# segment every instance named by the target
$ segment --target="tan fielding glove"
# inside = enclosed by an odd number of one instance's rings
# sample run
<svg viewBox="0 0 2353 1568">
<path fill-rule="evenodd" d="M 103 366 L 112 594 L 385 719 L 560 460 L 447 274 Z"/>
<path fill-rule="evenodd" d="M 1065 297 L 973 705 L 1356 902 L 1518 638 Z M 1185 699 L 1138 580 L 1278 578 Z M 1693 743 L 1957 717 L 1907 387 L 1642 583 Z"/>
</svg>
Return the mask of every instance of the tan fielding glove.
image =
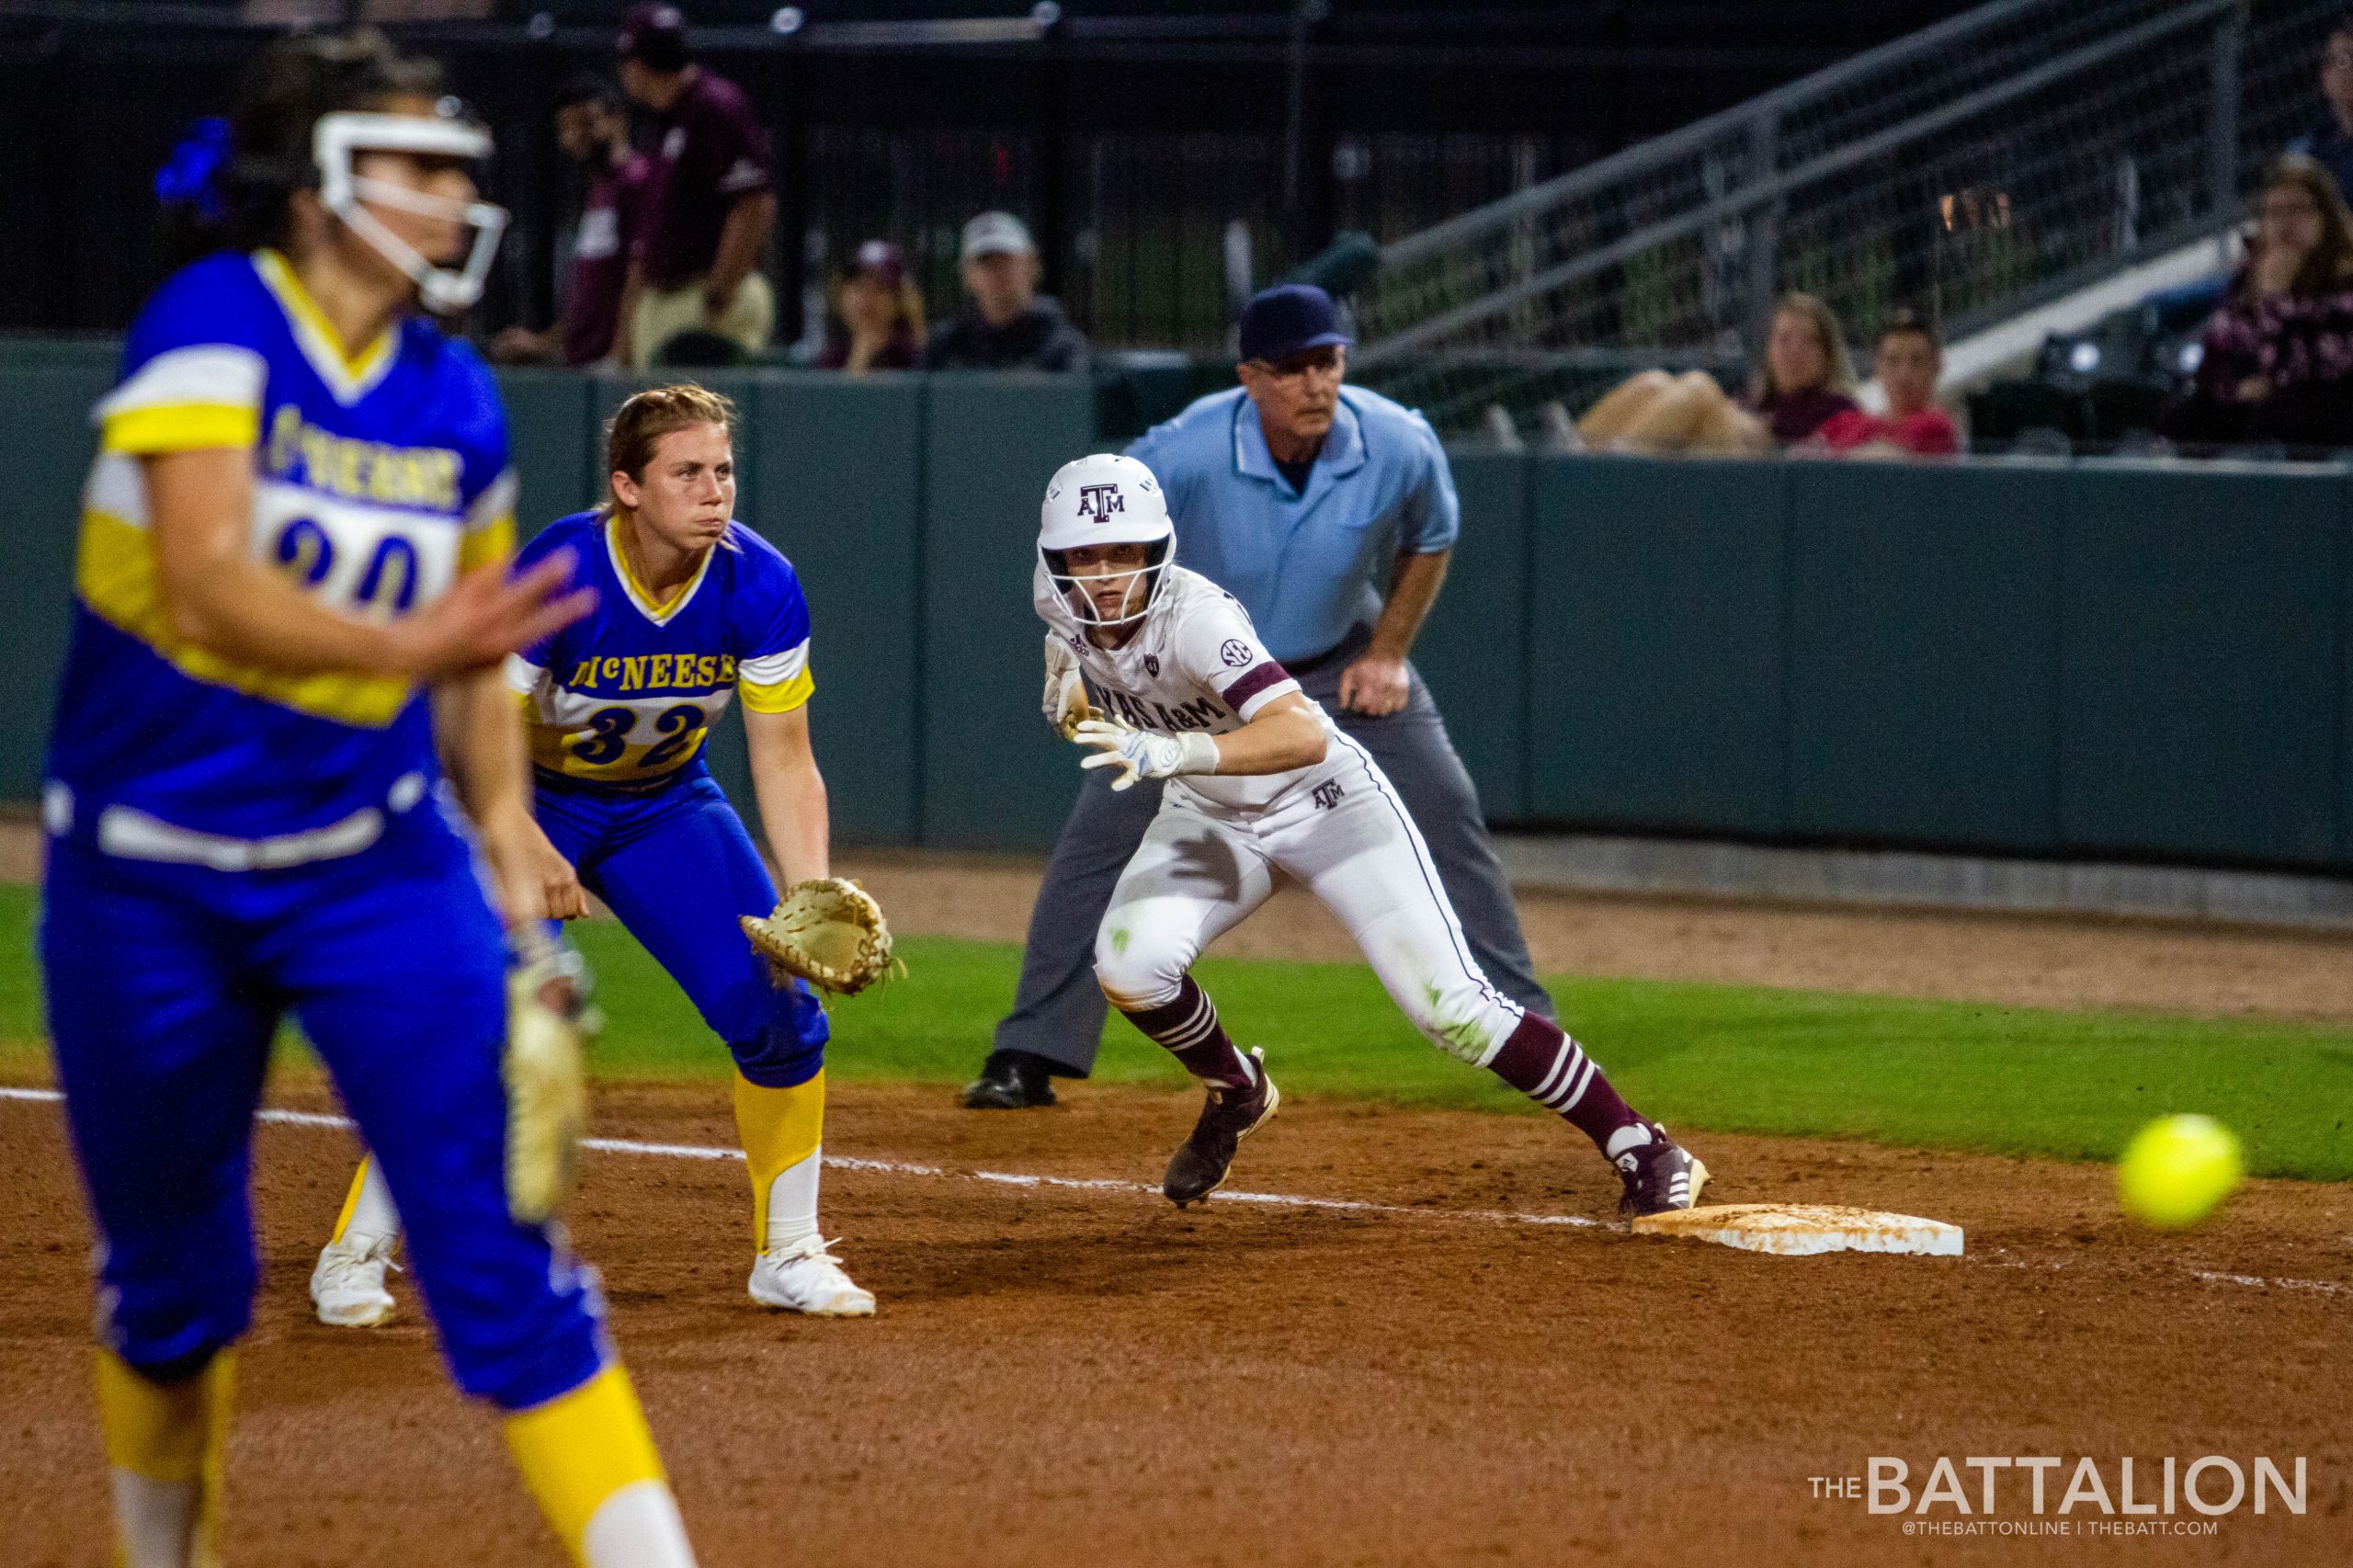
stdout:
<svg viewBox="0 0 2353 1568">
<path fill-rule="evenodd" d="M 585 1129 L 586 1107 L 583 1055 L 601 1021 L 587 1003 L 587 973 L 580 956 L 533 924 L 510 937 L 511 959 L 507 975 L 508 1023 L 502 1071 L 506 1094 L 506 1181 L 510 1216 L 519 1224 L 539 1225 L 555 1217 L 576 1186 L 579 1142 Z"/>
<path fill-rule="evenodd" d="M 780 985 L 785 975 L 797 976 L 827 992 L 854 995 L 893 968 L 892 938 L 877 902 L 855 882 L 840 878 L 803 881 L 789 889 L 768 917 L 743 916 L 740 924 L 756 949 L 769 960 Z"/>
<path fill-rule="evenodd" d="M 1041 708 L 1047 720 L 1065 740 L 1074 739 L 1078 724 L 1101 715 L 1090 706 L 1079 661 L 1059 636 L 1050 631 L 1045 637 L 1045 681 Z"/>
</svg>

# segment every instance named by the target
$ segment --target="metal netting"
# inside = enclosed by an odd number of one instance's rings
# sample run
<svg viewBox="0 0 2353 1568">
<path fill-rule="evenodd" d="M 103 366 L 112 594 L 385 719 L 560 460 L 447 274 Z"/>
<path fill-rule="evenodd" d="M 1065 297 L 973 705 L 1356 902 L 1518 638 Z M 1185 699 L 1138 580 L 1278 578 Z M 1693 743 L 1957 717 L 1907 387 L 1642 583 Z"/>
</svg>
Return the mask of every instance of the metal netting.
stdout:
<svg viewBox="0 0 2353 1568">
<path fill-rule="evenodd" d="M 1702 367 L 1736 376 L 1782 290 L 1800 288 L 1824 298 L 1858 344 L 1897 305 L 1922 312 L 1959 335 L 2239 222 L 2265 162 L 2316 117 L 2318 51 L 2344 0 L 2000 0 L 1708 119 L 1479 209 L 1385 247 L 1381 270 L 1358 303 L 1357 373 L 1454 431 L 1472 427 L 1492 404 L 1521 414 L 1552 398 L 1579 408 L 1633 369 Z"/>
</svg>

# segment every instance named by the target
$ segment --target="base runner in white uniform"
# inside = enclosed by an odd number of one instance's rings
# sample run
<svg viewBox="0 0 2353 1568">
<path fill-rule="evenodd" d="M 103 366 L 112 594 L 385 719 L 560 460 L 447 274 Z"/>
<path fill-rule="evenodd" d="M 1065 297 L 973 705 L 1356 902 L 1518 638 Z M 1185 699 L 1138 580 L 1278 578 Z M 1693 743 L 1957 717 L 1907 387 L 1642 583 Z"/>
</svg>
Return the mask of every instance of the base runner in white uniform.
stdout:
<svg viewBox="0 0 2353 1568">
<path fill-rule="evenodd" d="M 1557 1027 L 1501 994 L 1477 968 L 1420 835 L 1381 770 L 1265 651 L 1240 604 L 1208 579 L 1172 563 L 1173 532 L 1162 490 L 1145 465 L 1127 456 L 1097 455 L 1068 463 L 1051 481 L 1044 503 L 1033 599 L 1047 626 L 1044 711 L 1067 737 L 1094 752 L 1081 766 L 1119 769 L 1114 790 L 1144 778 L 1169 778 L 1162 807 L 1118 884 L 1097 939 L 1097 976 L 1110 1003 L 1203 1083 L 1208 1101 L 1192 1133 L 1170 1160 L 1163 1190 L 1182 1208 L 1223 1183 L 1239 1141 L 1272 1116 L 1280 1101 L 1259 1051 L 1239 1051 L 1190 971 L 1202 949 L 1271 897 L 1279 873 L 1303 885 L 1345 924 L 1396 1004 L 1438 1049 L 1495 1074 L 1583 1131 L 1619 1170 L 1628 1216 L 1691 1207 L 1708 1176 L 1704 1165 L 1626 1105 L 1591 1058 Z"/>
</svg>

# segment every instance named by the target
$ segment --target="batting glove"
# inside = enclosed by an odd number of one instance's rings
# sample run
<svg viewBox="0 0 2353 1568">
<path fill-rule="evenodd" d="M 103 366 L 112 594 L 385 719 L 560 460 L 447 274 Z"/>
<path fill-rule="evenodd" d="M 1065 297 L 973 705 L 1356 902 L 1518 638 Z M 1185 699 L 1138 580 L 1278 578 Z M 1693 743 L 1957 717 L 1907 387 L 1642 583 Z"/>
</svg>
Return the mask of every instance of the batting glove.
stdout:
<svg viewBox="0 0 2353 1568">
<path fill-rule="evenodd" d="M 1168 736 L 1142 733 L 1116 721 L 1090 719 L 1077 725 L 1072 738 L 1080 745 L 1098 748 L 1098 754 L 1082 761 L 1084 768 L 1111 767 L 1120 770 L 1110 785 L 1115 791 L 1127 790 L 1141 778 L 1162 779 L 1182 774 L 1214 774 L 1219 759 L 1214 738 L 1203 732 L 1188 732 Z"/>
<path fill-rule="evenodd" d="M 1050 632 L 1045 637 L 1045 677 L 1041 708 L 1046 719 L 1066 740 L 1074 739 L 1078 724 L 1096 716 L 1086 691 L 1079 662 L 1056 634 Z"/>
</svg>

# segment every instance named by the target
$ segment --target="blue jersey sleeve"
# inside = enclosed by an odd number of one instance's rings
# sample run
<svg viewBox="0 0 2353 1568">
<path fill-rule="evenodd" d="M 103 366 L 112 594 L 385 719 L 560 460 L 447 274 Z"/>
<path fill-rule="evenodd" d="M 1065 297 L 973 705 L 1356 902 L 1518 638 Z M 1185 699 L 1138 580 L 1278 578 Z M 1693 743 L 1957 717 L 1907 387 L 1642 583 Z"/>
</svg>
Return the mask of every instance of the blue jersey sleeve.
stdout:
<svg viewBox="0 0 2353 1568">
<path fill-rule="evenodd" d="M 736 651 L 737 690 L 747 710 L 766 713 L 787 712 L 806 703 L 814 688 L 810 665 L 810 619 L 806 600 L 792 566 L 779 552 L 739 526 L 733 539 L 744 553 L 745 589 L 737 597 L 738 624 L 733 630 Z"/>
<path fill-rule="evenodd" d="M 169 278 L 140 312 L 127 335 L 120 381 L 94 414 L 105 450 L 135 455 L 219 448 L 252 447 L 258 441 L 275 311 L 244 256 L 226 254 L 199 261 Z"/>
<path fill-rule="evenodd" d="M 612 590 L 601 581 L 594 551 L 600 545 L 602 515 L 593 512 L 569 515 L 544 528 L 517 551 L 512 570 L 518 573 L 529 569 L 560 550 L 570 549 L 574 558 L 570 582 L 573 586 L 592 586 L 604 596 Z M 569 654 L 595 619 L 594 614 L 521 651 L 509 664 L 510 679 L 535 681 L 538 670 L 564 668 Z M 517 661 L 529 670 L 517 669 Z"/>
<path fill-rule="evenodd" d="M 517 492 L 504 408 L 492 372 L 469 344 L 444 336 L 429 324 L 412 320 L 404 330 L 431 336 L 452 443 L 460 459 L 460 496 L 464 507 L 460 570 L 512 557 L 516 547 L 515 508 Z"/>
</svg>

